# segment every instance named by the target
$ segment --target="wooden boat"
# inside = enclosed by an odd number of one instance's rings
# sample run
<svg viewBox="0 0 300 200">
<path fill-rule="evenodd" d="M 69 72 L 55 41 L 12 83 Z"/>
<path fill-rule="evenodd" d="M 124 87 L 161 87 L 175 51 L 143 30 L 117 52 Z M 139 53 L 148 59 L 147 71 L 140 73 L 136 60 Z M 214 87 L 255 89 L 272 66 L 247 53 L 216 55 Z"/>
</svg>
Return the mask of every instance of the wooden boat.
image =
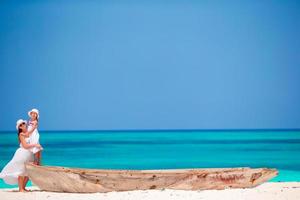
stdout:
<svg viewBox="0 0 300 200">
<path fill-rule="evenodd" d="M 276 176 L 279 172 L 275 169 L 261 168 L 250 169 L 252 168 L 222 168 L 200 169 L 183 169 L 161 170 L 105 170 L 83 169 L 48 166 L 39 166 L 32 164 L 26 164 L 26 168 L 30 178 L 34 184 L 38 186 L 41 190 L 57 192 L 86 193 L 100 192 L 121 191 L 137 190 L 160 189 L 196 190 L 215 189 L 238 188 L 247 188 L 256 186 Z"/>
</svg>

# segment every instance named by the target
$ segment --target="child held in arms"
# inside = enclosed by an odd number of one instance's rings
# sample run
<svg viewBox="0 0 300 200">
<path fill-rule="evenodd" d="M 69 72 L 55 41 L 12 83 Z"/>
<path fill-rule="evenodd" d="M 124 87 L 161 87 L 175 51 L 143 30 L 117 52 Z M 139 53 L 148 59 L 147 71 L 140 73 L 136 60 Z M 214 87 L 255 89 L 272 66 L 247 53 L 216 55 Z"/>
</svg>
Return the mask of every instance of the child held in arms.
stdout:
<svg viewBox="0 0 300 200">
<path fill-rule="evenodd" d="M 30 119 L 28 122 L 28 130 L 29 130 L 34 126 L 38 127 L 39 116 L 39 112 L 37 109 L 33 109 L 29 111 L 28 114 L 30 118 Z M 34 147 L 29 150 L 34 154 L 34 164 L 39 165 L 41 164 L 41 152 L 43 149 L 42 147 L 38 148 L 39 147 Z M 30 144 L 40 144 L 39 142 L 39 138 L 40 136 L 38 130 L 38 128 L 36 128 L 30 136 Z"/>
</svg>

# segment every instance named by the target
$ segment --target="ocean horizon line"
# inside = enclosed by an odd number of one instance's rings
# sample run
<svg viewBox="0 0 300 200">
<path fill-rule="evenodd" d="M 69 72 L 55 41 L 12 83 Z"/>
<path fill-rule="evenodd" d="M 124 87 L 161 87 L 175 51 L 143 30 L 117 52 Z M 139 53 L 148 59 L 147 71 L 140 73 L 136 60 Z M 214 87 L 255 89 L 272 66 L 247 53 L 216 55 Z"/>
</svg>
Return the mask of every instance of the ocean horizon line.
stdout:
<svg viewBox="0 0 300 200">
<path fill-rule="evenodd" d="M 265 128 L 261 129 L 97 129 L 86 129 L 88 130 L 83 129 L 75 130 L 68 129 L 62 130 L 64 129 L 48 130 L 44 130 L 42 129 L 38 131 L 42 132 L 91 132 L 184 132 L 224 132 L 222 131 L 227 132 L 225 131 L 232 132 L 253 132 L 257 131 L 268 132 L 273 131 L 271 132 L 282 131 L 300 131 L 300 128 Z M 17 132 L 14 130 L 0 130 L 0 133 L 7 132 Z"/>
</svg>

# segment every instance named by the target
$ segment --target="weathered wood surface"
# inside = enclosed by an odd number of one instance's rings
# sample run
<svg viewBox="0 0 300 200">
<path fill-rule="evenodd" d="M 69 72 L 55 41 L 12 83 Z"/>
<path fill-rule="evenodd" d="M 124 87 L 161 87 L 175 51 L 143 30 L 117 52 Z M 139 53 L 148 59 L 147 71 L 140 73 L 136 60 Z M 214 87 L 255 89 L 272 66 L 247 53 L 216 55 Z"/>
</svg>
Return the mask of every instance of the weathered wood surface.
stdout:
<svg viewBox="0 0 300 200">
<path fill-rule="evenodd" d="M 104 170 L 82 169 L 60 167 L 42 166 L 38 166 L 31 164 L 27 164 L 26 167 L 29 176 L 33 183 L 43 190 L 48 191 L 62 192 L 83 193 L 120 191 L 158 189 L 198 190 L 213 189 L 238 188 L 245 188 L 254 187 L 276 176 L 279 172 L 275 169 L 261 168 L 252 169 L 250 168 L 223 168 L 201 169 L 187 169 L 165 170 Z"/>
</svg>

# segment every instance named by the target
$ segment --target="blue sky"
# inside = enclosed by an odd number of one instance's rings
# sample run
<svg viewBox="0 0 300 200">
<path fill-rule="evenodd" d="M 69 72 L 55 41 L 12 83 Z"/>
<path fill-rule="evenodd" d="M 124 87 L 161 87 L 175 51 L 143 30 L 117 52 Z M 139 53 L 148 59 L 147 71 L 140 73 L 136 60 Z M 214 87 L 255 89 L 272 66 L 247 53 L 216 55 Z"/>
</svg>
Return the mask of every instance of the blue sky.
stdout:
<svg viewBox="0 0 300 200">
<path fill-rule="evenodd" d="M 0 130 L 14 130 L 16 119 L 27 118 L 27 111 L 35 106 L 41 111 L 40 130 L 99 130 L 122 129 L 255 129 L 300 128 L 300 5 L 299 1 L 116 1 L 45 1 L 0 1 L 0 88 L 1 92 L 0 117 Z"/>
</svg>

